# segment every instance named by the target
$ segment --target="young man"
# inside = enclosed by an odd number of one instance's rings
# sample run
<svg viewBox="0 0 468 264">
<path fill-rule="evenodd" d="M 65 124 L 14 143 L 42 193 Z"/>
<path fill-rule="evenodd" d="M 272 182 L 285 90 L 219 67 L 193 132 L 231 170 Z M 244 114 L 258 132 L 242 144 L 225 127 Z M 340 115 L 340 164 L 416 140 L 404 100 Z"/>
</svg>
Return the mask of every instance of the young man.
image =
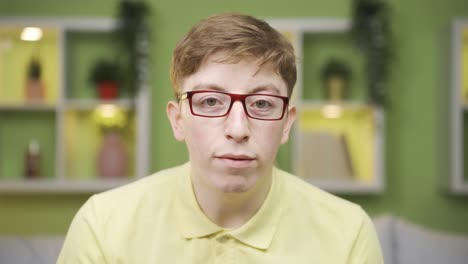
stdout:
<svg viewBox="0 0 468 264">
<path fill-rule="evenodd" d="M 177 101 L 168 102 L 167 113 L 175 138 L 187 144 L 190 162 L 158 173 L 124 187 L 93 196 L 79 211 L 72 222 L 58 262 L 63 263 L 324 263 L 383 263 L 379 245 L 372 223 L 360 207 L 324 192 L 275 167 L 274 163 L 279 146 L 288 140 L 289 132 L 296 116 L 296 109 L 288 103 L 296 78 L 295 56 L 291 44 L 280 34 L 264 22 L 253 17 L 236 14 L 222 14 L 207 18 L 196 25 L 178 44 L 174 52 L 171 68 L 171 78 Z"/>
</svg>

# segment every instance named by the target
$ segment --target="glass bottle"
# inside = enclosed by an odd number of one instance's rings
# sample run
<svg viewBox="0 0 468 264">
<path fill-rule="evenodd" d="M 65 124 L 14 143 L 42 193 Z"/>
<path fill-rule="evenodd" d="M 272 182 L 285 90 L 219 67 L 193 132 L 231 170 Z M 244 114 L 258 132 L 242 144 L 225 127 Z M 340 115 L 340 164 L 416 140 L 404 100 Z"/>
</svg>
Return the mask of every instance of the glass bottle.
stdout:
<svg viewBox="0 0 468 264">
<path fill-rule="evenodd" d="M 25 155 L 25 177 L 29 179 L 36 178 L 40 177 L 40 147 L 39 142 L 35 139 L 31 139 L 29 142 Z"/>
</svg>

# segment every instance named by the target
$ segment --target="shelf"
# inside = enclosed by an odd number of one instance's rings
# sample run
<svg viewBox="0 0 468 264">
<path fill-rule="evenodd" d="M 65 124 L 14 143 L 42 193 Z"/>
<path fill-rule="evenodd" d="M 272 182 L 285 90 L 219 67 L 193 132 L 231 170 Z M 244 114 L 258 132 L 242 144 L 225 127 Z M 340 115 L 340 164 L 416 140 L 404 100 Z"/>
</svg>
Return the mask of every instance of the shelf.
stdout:
<svg viewBox="0 0 468 264">
<path fill-rule="evenodd" d="M 365 57 L 355 50 L 350 33 L 351 21 L 346 19 L 272 19 L 267 21 L 288 38 L 292 43 L 300 62 L 297 66 L 297 81 L 291 102 L 297 108 L 297 119 L 292 130 L 291 161 L 292 172 L 299 177 L 312 184 L 330 192 L 342 194 L 356 194 L 381 193 L 385 186 L 384 161 L 384 111 L 381 107 L 371 104 L 367 100 L 367 82 L 365 66 Z M 342 96 L 347 100 L 335 101 L 328 101 L 324 87 L 323 72 L 327 65 L 333 61 L 346 65 L 350 72 L 349 81 L 343 86 L 346 90 Z M 337 92 L 334 96 L 339 97 Z"/>
<path fill-rule="evenodd" d="M 468 194 L 468 182 L 463 182 L 465 183 L 461 183 L 453 184 L 451 187 L 451 191 L 455 194 L 459 194 L 461 195 Z"/>
<path fill-rule="evenodd" d="M 328 63 L 332 61 L 337 61 L 342 63 L 350 70 L 350 80 L 346 90 L 347 97 L 353 100 L 366 98 L 366 92 L 367 82 L 365 76 L 365 60 L 361 53 L 356 52 L 356 48 L 353 44 L 349 31 L 343 31 L 341 32 L 305 32 L 303 35 L 303 43 L 304 55 L 302 59 L 303 69 L 304 73 L 303 78 L 303 82 L 302 96 L 303 100 L 318 99 L 325 98 L 324 89 L 324 84 L 322 76 L 325 68 Z"/>
<path fill-rule="evenodd" d="M 322 181 L 317 181 L 309 182 L 320 188 L 334 193 L 349 194 L 359 194 L 376 193 L 381 193 L 384 189 L 384 185 L 382 182 L 374 183 L 368 184 L 370 183 L 350 182 L 342 181 L 338 182 L 330 181 L 326 181 L 320 180 Z"/>
<path fill-rule="evenodd" d="M 107 32 L 111 30 L 116 28 L 117 22 L 113 18 L 91 17 L 87 16 L 87 17 L 70 18 L 70 17 L 65 18 L 57 17 L 44 19 L 40 18 L 29 17 L 9 16 L 2 16 L 0 19 L 0 24 L 6 25 L 25 26 L 29 26 L 33 25 L 38 26 L 55 28 L 58 27 L 70 29 L 78 31 L 83 31 L 87 32 L 91 31 L 96 32 Z"/>
<path fill-rule="evenodd" d="M 85 99 L 75 99 L 73 100 L 67 100 L 65 106 L 66 110 L 71 110 L 84 111 L 93 110 L 102 105 L 113 105 L 125 110 L 130 110 L 134 108 L 135 102 L 134 100 L 130 99 L 107 100 Z"/>
<path fill-rule="evenodd" d="M 315 100 L 304 100 L 301 102 L 299 102 L 300 106 L 304 108 L 318 109 L 326 106 L 333 105 L 339 106 L 348 109 L 353 109 L 366 108 L 373 107 L 373 106 L 363 102 L 357 101 L 349 101 L 351 100 L 343 101 L 335 101 Z"/>
<path fill-rule="evenodd" d="M 105 137 L 105 133 L 99 124 L 96 122 L 95 111 L 75 111 L 67 110 L 64 115 L 64 137 L 66 148 L 64 152 L 64 174 L 67 179 L 83 179 L 83 175 L 89 178 L 97 178 L 97 170 L 96 166 L 98 153 Z M 128 156 L 129 170 L 127 173 L 133 177 L 136 177 L 136 172 L 135 163 L 138 161 L 135 159 L 136 147 L 136 131 L 135 111 L 130 111 L 126 113 L 126 124 L 123 128 L 119 129 L 121 136 L 124 145 Z"/>
<path fill-rule="evenodd" d="M 381 139 L 382 115 L 378 108 L 362 104 L 354 104 L 336 109 L 328 109 L 321 104 L 312 104 L 313 107 L 302 107 L 298 112 L 298 118 L 295 131 L 294 162 L 295 173 L 300 177 L 319 186 L 321 185 L 330 191 L 338 191 L 348 194 L 347 187 L 353 187 L 348 191 L 363 190 L 381 190 L 382 174 Z"/>
<path fill-rule="evenodd" d="M 39 144 L 41 150 L 40 165 L 40 170 L 42 175 L 56 175 L 55 167 L 56 153 L 55 155 L 56 145 L 56 121 L 55 112 L 31 111 L 33 112 L 13 111 L 1 111 L 0 116 L 0 180 L 9 177 L 22 178 L 24 171 L 24 163 L 25 153 L 30 140 L 35 139 Z"/>
<path fill-rule="evenodd" d="M 105 180 L 71 181 L 64 181 L 52 180 L 48 181 L 42 180 L 12 181 L 0 180 L 0 193 L 66 193 L 70 194 L 77 193 L 93 193 L 105 191 L 131 182 L 134 180 L 122 179 L 116 179 L 114 180 Z"/>
<path fill-rule="evenodd" d="M 0 110 L 3 111 L 42 111 L 46 112 L 51 111 L 56 111 L 57 107 L 56 105 L 40 103 L 24 103 L 20 104 L 16 103 L 0 103 Z"/>
<path fill-rule="evenodd" d="M 468 195 L 468 102 L 466 102 L 466 96 L 468 93 L 468 72 L 465 70 L 468 69 L 468 19 L 455 19 L 451 25 L 451 56 L 450 67 L 444 67 L 450 70 L 448 83 L 451 85 L 450 112 L 450 123 L 451 127 L 449 136 L 450 138 L 450 159 L 447 161 L 450 162 L 450 170 L 451 174 L 449 178 L 443 181 L 449 191 L 455 194 L 464 195 Z"/>
<path fill-rule="evenodd" d="M 26 87 L 31 64 L 34 59 L 39 62 L 40 68 L 40 86 L 34 86 L 42 93 L 35 92 L 37 97 L 42 95 L 42 99 L 47 104 L 56 104 L 58 97 L 57 93 L 59 84 L 59 36 L 60 32 L 54 27 L 42 27 L 42 38 L 36 41 L 25 41 L 20 38 L 23 27 L 17 25 L 14 23 L 10 25 L 4 25 L 0 24 L 0 43 L 2 47 L 0 53 L 0 97 L 2 101 L 17 102 L 21 103 L 26 100 L 26 94 L 28 94 Z"/>
<path fill-rule="evenodd" d="M 97 62 L 103 60 L 120 62 L 126 57 L 116 50 L 115 37 L 111 32 L 85 31 L 81 31 L 74 29 L 66 31 L 65 36 L 67 43 L 65 51 L 66 62 L 66 66 L 69 70 L 66 74 L 66 99 L 93 99 L 97 97 L 97 89 L 90 80 L 90 76 L 91 70 Z M 122 97 L 128 96 L 125 93 L 127 87 L 119 87 L 119 96 Z M 120 76 L 125 80 L 125 76 Z"/>
<path fill-rule="evenodd" d="M 117 60 L 124 65 L 127 59 L 116 44 L 113 32 L 117 25 L 117 20 L 112 18 L 45 18 L 3 17 L 0 21 L 0 44 L 1 48 L 0 67 L 0 193 L 91 193 L 103 191 L 131 182 L 148 174 L 149 138 L 149 86 L 137 87 L 139 96 L 135 96 L 125 85 L 120 86 L 117 100 L 99 100 L 96 87 L 89 81 L 90 71 L 95 63 L 102 59 Z M 122 145 L 128 156 L 127 178 L 118 180 L 103 180 L 97 176 L 97 157 L 105 142 L 109 140 L 108 132 L 115 132 L 118 126 Z M 40 146 L 40 155 L 41 175 L 49 177 L 42 177 L 37 180 L 25 180 L 23 176 L 26 150 L 32 140 L 38 141 Z M 27 74 L 33 58 L 38 58 L 41 64 L 40 85 L 34 86 L 27 82 L 29 78 Z M 20 38 L 23 28 L 31 26 L 38 27 L 43 31 L 42 39 L 35 41 L 25 41 Z M 27 96 L 31 100 L 37 96 L 41 101 L 27 101 Z M 35 87 L 44 87 L 37 92 L 31 90 Z M 108 152 L 100 156 L 114 157 Z M 123 82 L 127 84 L 127 79 L 123 76 Z M 103 129 L 104 125 L 113 129 Z"/>
</svg>

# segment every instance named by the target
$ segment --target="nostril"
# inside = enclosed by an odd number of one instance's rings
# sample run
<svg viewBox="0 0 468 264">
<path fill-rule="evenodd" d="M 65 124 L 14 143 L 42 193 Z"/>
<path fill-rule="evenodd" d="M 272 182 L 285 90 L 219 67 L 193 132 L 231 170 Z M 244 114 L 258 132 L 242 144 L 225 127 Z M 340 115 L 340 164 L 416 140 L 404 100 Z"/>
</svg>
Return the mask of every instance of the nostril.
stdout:
<svg viewBox="0 0 468 264">
<path fill-rule="evenodd" d="M 247 140 L 250 136 L 250 129 L 246 123 L 245 121 L 237 121 L 231 122 L 227 120 L 225 128 L 225 134 L 227 138 L 232 139 L 238 142 Z"/>
</svg>

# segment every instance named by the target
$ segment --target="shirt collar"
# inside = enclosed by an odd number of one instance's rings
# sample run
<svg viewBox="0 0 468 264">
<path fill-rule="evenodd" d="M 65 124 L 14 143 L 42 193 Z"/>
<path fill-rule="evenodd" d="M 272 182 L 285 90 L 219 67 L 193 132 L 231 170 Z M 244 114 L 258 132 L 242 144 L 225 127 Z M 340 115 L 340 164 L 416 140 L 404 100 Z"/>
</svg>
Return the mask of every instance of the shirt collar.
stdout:
<svg viewBox="0 0 468 264">
<path fill-rule="evenodd" d="M 269 247 L 279 224 L 282 210 L 282 203 L 284 195 L 280 177 L 278 177 L 277 169 L 273 167 L 272 178 L 272 184 L 268 194 L 263 204 L 254 216 L 242 226 L 236 229 L 227 230 L 213 223 L 202 211 L 199 206 L 192 188 L 190 174 L 190 163 L 187 163 L 181 167 L 183 176 L 178 179 L 180 179 L 175 208 L 177 213 L 176 219 L 179 221 L 179 228 L 183 237 L 187 239 L 198 238 L 208 236 L 220 232 L 224 232 L 231 235 L 239 241 L 252 247 L 264 250 Z"/>
<path fill-rule="evenodd" d="M 229 232 L 231 235 L 244 243 L 253 247 L 264 250 L 268 249 L 271 242 L 278 227 L 282 212 L 283 207 L 284 195 L 283 184 L 279 181 L 283 180 L 278 176 L 277 169 L 273 167 L 272 176 L 272 184 L 269 192 L 263 204 L 257 213 L 246 223 L 242 226 Z"/>
<path fill-rule="evenodd" d="M 193 238 L 197 238 L 207 236 L 221 231 L 224 229 L 211 221 L 202 211 L 199 206 L 193 191 L 190 174 L 190 164 L 189 162 L 181 166 L 181 174 L 179 178 L 178 186 L 176 194 L 176 203 L 175 208 L 177 216 L 176 216 L 182 236 L 188 239 Z"/>
</svg>

